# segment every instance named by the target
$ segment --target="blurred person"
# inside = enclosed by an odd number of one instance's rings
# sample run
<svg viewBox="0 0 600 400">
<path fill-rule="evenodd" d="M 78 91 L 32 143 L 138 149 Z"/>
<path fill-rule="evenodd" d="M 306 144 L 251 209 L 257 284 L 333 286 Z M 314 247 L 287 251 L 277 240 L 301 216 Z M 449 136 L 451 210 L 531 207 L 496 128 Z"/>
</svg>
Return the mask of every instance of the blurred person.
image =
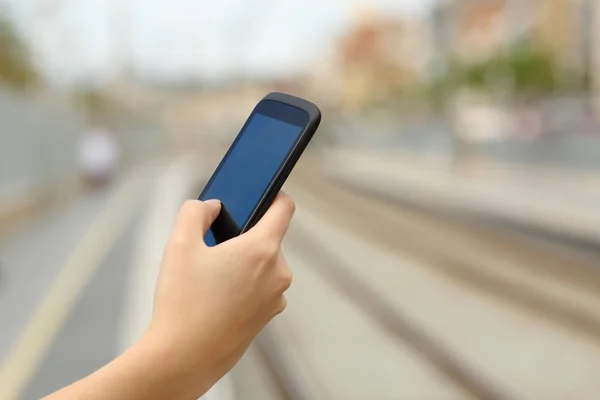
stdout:
<svg viewBox="0 0 600 400">
<path fill-rule="evenodd" d="M 118 161 L 118 145 L 113 133 L 106 128 L 99 127 L 90 129 L 82 134 L 77 145 L 77 156 L 80 170 L 83 178 L 88 187 L 93 188 L 103 187 L 109 183 L 116 173 Z"/>
<path fill-rule="evenodd" d="M 222 209 L 219 201 L 187 201 L 181 209 L 165 249 L 155 292 L 153 317 L 143 337 L 126 352 L 95 373 L 47 397 L 46 400 L 81 399 L 98 400 L 135 399 L 198 399 L 236 365 L 254 339 L 266 325 L 286 308 L 285 293 L 292 283 L 291 272 L 281 252 L 281 245 L 295 210 L 294 200 L 281 192 L 266 214 L 253 229 L 240 236 L 215 247 L 208 247 L 202 239 Z"/>
</svg>

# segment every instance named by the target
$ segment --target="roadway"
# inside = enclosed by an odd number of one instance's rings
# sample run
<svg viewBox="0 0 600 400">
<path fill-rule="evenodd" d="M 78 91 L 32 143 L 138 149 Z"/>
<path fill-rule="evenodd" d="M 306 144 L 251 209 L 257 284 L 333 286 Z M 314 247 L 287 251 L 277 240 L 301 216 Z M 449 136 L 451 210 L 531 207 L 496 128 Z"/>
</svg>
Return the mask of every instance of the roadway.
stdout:
<svg viewBox="0 0 600 400">
<path fill-rule="evenodd" d="M 600 307 L 600 276 L 594 268 L 600 264 L 596 255 L 580 257 L 579 251 L 559 252 L 556 246 L 539 246 L 509 231 L 499 231 L 458 218 L 329 184 L 320 173 L 318 158 L 306 157 L 285 188 L 297 199 L 298 211 L 284 248 L 295 275 L 288 310 L 269 326 L 230 375 L 206 397 L 213 400 L 250 399 L 503 399 L 593 399 L 600 390 Z M 180 203 L 186 198 L 194 197 L 214 160 L 199 164 L 197 160 L 185 159 L 152 164 L 130 172 L 107 191 L 89 194 L 39 216 L 0 238 L 0 399 L 36 399 L 91 372 L 115 357 L 141 334 L 150 315 L 152 290 L 161 252 Z"/>
</svg>

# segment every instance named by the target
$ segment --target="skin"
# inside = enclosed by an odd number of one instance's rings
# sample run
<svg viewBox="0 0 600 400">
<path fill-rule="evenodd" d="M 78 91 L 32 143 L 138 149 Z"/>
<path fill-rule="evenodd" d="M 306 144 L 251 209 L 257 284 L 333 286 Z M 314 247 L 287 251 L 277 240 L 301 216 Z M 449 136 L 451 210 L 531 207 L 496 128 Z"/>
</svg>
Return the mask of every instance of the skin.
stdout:
<svg viewBox="0 0 600 400">
<path fill-rule="evenodd" d="M 293 199 L 281 192 L 269 210 L 257 225 L 244 235 L 212 248 L 205 245 L 202 239 L 220 211 L 220 203 L 216 201 L 187 201 L 180 210 L 176 223 L 165 249 L 155 293 L 153 318 L 143 337 L 121 356 L 91 375 L 45 398 L 47 400 L 85 399 L 89 400 L 142 399 L 198 399 L 235 366 L 259 332 L 286 307 L 285 293 L 292 283 L 292 274 L 281 252 L 281 245 L 295 210 Z"/>
</svg>

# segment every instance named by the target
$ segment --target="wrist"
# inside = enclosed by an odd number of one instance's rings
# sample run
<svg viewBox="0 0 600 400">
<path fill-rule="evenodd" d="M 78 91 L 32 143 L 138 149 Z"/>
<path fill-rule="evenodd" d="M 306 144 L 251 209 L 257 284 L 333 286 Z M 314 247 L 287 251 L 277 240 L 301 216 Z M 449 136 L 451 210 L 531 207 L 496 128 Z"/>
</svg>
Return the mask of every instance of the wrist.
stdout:
<svg viewBox="0 0 600 400">
<path fill-rule="evenodd" d="M 170 394 L 169 398 L 187 398 L 193 395 L 197 398 L 209 389 L 218 379 L 219 362 L 212 353 L 209 344 L 205 345 L 202 341 L 196 340 L 192 343 L 183 337 L 151 327 L 131 350 L 140 355 L 134 358 L 142 358 L 147 365 L 152 366 L 151 375 L 162 382 L 163 387 L 169 388 Z"/>
</svg>

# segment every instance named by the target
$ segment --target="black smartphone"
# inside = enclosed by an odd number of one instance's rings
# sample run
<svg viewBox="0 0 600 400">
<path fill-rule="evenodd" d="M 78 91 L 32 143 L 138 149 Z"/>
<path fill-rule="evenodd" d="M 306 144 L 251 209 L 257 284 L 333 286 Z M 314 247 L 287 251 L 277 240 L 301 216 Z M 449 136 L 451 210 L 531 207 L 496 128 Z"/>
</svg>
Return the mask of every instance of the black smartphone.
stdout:
<svg viewBox="0 0 600 400">
<path fill-rule="evenodd" d="M 259 221 L 269 208 L 316 131 L 321 121 L 321 113 L 318 107 L 310 102 L 284 93 L 270 93 L 257 104 L 238 135 L 201 193 L 198 200 L 218 199 L 222 204 L 222 211 L 205 237 L 207 245 L 214 246 L 242 234 L 250 229 Z"/>
</svg>

